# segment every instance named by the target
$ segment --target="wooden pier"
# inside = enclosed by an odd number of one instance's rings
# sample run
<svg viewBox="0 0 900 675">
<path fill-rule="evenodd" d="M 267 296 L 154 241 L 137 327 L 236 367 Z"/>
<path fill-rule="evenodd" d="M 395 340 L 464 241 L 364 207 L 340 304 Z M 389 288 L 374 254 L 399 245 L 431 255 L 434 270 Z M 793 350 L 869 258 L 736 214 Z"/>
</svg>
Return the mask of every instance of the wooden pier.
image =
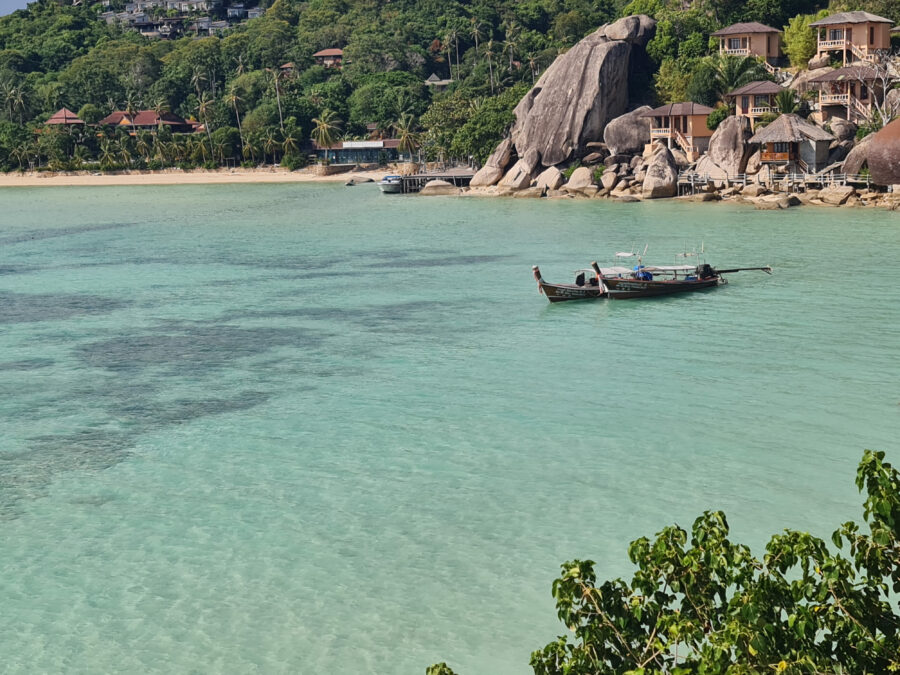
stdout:
<svg viewBox="0 0 900 675">
<path fill-rule="evenodd" d="M 419 192 L 426 183 L 435 180 L 442 180 L 452 184 L 458 187 L 467 187 L 475 173 L 466 173 L 448 172 L 446 173 L 436 173 L 418 174 L 401 177 L 402 193 L 405 194 Z"/>
<path fill-rule="evenodd" d="M 797 173 L 780 174 L 771 176 L 769 180 L 753 180 L 745 174 L 729 175 L 722 177 L 713 177 L 690 172 L 681 172 L 678 177 L 678 193 L 682 195 L 695 194 L 699 191 L 704 192 L 711 185 L 720 185 L 726 187 L 745 186 L 754 182 L 774 192 L 801 192 L 811 189 L 823 188 L 837 185 L 851 185 L 859 187 L 871 188 L 871 181 L 868 174 L 808 173 L 801 174 Z"/>
</svg>

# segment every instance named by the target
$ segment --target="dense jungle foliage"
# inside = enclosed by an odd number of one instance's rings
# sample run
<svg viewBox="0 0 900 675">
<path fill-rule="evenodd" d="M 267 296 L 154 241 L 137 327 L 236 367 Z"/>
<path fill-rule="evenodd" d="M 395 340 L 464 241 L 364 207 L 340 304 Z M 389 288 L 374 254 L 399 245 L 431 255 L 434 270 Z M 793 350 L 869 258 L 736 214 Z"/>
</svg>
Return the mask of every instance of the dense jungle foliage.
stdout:
<svg viewBox="0 0 900 675">
<path fill-rule="evenodd" d="M 427 159 L 472 158 L 482 162 L 511 122 L 514 104 L 556 56 L 602 24 L 627 14 L 646 13 L 660 21 L 657 37 L 649 44 L 657 100 L 663 102 L 693 97 L 710 101 L 716 97 L 709 33 L 732 22 L 755 20 L 781 28 L 795 17 L 823 10 L 866 9 L 900 22 L 900 2 L 886 0 L 776 0 L 470 0 L 274 0 L 263 16 L 232 27 L 218 36 L 155 40 L 106 22 L 99 15 L 108 8 L 88 0 L 75 7 L 65 0 L 40 0 L 0 20 L 0 167 L 7 170 L 35 164 L 60 168 L 99 163 L 100 168 L 224 163 L 226 159 L 256 163 L 282 160 L 291 167 L 300 164 L 310 136 L 323 140 L 367 138 L 367 124 L 375 124 L 383 134 L 401 137 Z M 100 134 L 93 128 L 72 133 L 57 128 L 34 133 L 49 116 L 65 105 L 91 124 L 115 109 L 168 111 L 206 124 L 206 132 L 195 139 L 109 129 Z M 312 54 L 330 46 L 344 48 L 343 69 L 316 66 Z M 445 92 L 435 93 L 423 83 L 430 74 L 454 81 Z M 124 8 L 124 0 L 112 0 L 112 8 Z M 291 71 L 279 68 L 290 61 Z"/>
</svg>

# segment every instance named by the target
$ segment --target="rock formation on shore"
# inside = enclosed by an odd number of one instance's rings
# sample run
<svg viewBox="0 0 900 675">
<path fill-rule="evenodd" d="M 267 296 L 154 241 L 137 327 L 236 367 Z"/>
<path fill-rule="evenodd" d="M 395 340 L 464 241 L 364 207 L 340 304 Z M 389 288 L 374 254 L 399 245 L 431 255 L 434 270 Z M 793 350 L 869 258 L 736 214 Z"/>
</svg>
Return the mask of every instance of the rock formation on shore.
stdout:
<svg viewBox="0 0 900 675">
<path fill-rule="evenodd" d="M 873 182 L 879 185 L 900 185 L 900 118 L 890 123 L 872 136 L 871 148 L 868 154 L 868 164 Z"/>
<path fill-rule="evenodd" d="M 601 140 L 607 123 L 625 113 L 628 105 L 628 89 L 633 53 L 644 48 L 655 33 L 656 22 L 652 18 L 643 15 L 626 17 L 599 29 L 579 42 L 570 50 L 557 58 L 515 108 L 516 121 L 511 129 L 511 149 L 518 158 L 538 156 L 537 164 L 526 163 L 532 180 L 546 168 L 593 154 L 587 144 Z M 505 177 L 513 170 L 506 171 L 513 155 L 506 155 L 504 141 L 476 176 L 472 185 L 482 186 L 495 184 L 502 180 L 504 185 L 524 181 L 522 167 L 518 162 L 515 169 L 518 179 Z M 629 138 L 626 143 L 631 150 L 637 142 Z"/>
</svg>

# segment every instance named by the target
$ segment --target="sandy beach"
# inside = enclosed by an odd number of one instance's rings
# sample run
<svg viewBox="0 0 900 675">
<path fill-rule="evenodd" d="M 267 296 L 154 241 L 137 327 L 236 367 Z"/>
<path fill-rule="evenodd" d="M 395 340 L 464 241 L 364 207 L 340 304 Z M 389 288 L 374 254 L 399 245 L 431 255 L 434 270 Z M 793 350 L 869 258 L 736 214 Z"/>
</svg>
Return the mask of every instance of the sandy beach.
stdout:
<svg viewBox="0 0 900 675">
<path fill-rule="evenodd" d="M 0 187 L 31 187 L 177 185 L 257 183 L 270 183 L 345 182 L 355 177 L 378 181 L 390 172 L 385 170 L 358 171 L 321 176 L 307 170 L 292 171 L 273 169 L 225 169 L 213 171 L 200 170 L 186 171 L 177 170 L 155 171 L 139 171 L 117 174 L 106 174 L 87 172 L 55 173 L 43 172 L 12 172 L 0 175 Z"/>
</svg>

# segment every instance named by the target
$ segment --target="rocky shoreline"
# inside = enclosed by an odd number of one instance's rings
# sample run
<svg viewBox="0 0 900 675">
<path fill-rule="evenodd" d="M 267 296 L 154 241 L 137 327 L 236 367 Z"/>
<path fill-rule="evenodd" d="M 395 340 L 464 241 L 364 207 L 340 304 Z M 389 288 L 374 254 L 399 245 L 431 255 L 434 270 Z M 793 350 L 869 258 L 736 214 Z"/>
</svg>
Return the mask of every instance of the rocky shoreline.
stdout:
<svg viewBox="0 0 900 675">
<path fill-rule="evenodd" d="M 645 45 L 655 36 L 656 22 L 648 16 L 629 16 L 598 29 L 555 60 L 515 108 L 516 120 L 509 133 L 474 176 L 467 191 L 437 180 L 426 185 L 420 193 L 525 198 L 606 198 L 625 202 L 669 198 L 701 202 L 725 201 L 750 204 L 761 210 L 782 209 L 800 205 L 900 208 L 900 186 L 877 188 L 862 175 L 864 165 L 880 144 L 870 136 L 856 142 L 857 126 L 836 117 L 827 125 L 814 123 L 790 112 L 776 119 L 770 131 L 814 138 L 829 166 L 819 174 L 791 175 L 786 168 L 767 163 L 747 117 L 730 115 L 719 123 L 701 154 L 689 146 L 683 151 L 676 143 L 652 137 L 648 116 L 659 114 L 640 99 L 643 94 L 629 86 L 646 62 Z"/>
</svg>

